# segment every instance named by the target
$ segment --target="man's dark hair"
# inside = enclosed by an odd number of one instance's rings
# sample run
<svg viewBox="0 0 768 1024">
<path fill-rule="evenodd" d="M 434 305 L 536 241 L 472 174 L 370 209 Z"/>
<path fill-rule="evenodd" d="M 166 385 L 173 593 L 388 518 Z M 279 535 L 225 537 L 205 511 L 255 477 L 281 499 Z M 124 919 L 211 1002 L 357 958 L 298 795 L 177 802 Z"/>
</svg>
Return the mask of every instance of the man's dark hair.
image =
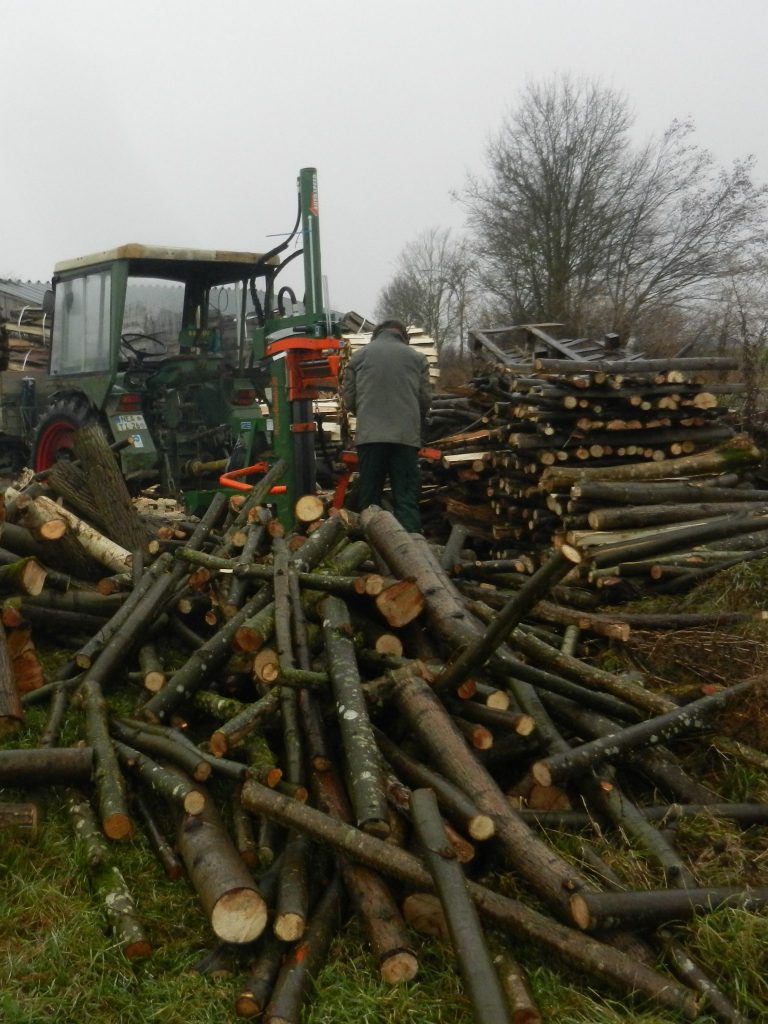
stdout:
<svg viewBox="0 0 768 1024">
<path fill-rule="evenodd" d="M 376 326 L 372 333 L 371 340 L 376 339 L 382 332 L 389 331 L 401 334 L 404 340 L 408 342 L 408 332 L 406 327 L 401 321 L 394 319 L 386 319 Z"/>
</svg>

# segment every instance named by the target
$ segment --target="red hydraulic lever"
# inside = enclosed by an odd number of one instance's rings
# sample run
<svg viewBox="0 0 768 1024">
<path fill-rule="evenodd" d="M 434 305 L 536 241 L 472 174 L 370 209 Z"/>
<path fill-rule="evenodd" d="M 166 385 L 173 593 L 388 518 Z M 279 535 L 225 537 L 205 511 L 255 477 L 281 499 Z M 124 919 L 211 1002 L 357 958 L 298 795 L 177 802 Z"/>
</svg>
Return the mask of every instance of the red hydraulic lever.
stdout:
<svg viewBox="0 0 768 1024">
<path fill-rule="evenodd" d="M 220 475 L 219 480 L 219 484 L 223 487 L 246 492 L 253 489 L 253 485 L 248 483 L 240 482 L 237 478 L 257 473 L 264 474 L 268 471 L 269 467 L 266 462 L 260 462 L 248 467 L 236 470 L 230 471 Z M 270 494 L 285 494 L 287 490 L 287 485 L 275 485 L 270 490 Z"/>
</svg>

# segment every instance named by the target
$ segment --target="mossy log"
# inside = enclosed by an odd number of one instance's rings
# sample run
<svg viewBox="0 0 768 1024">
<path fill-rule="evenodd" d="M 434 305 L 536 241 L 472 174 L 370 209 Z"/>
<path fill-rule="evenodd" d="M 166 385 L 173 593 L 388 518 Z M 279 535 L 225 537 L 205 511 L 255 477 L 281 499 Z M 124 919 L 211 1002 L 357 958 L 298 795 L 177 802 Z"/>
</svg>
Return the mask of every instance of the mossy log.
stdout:
<svg viewBox="0 0 768 1024">
<path fill-rule="evenodd" d="M 149 957 L 152 951 L 137 915 L 133 899 L 120 870 L 112 861 L 110 850 L 99 829 L 96 817 L 91 806 L 83 796 L 74 790 L 67 794 L 67 806 L 77 840 L 82 846 L 94 890 L 103 902 L 110 928 L 117 944 L 127 958 L 132 960 Z"/>
<path fill-rule="evenodd" d="M 277 712 L 280 706 L 280 686 L 273 686 L 264 696 L 251 704 L 241 705 L 236 709 L 232 708 L 233 713 L 210 736 L 210 748 L 215 757 L 222 757 L 233 747 L 240 743 L 266 719 Z"/>
<path fill-rule="evenodd" d="M 182 734 L 175 730 L 136 720 L 120 719 L 112 717 L 109 724 L 111 734 L 124 743 L 163 761 L 169 761 L 185 771 L 197 782 L 204 782 L 210 777 L 212 770 L 210 763 L 192 743 L 183 741 Z"/>
<path fill-rule="evenodd" d="M 322 602 L 323 628 L 326 646 L 326 669 L 331 679 L 338 722 L 343 744 L 347 781 L 357 823 L 361 829 L 375 835 L 386 836 L 389 830 L 386 795 L 381 775 L 378 751 L 371 725 L 351 637 L 352 629 L 347 608 L 339 599 L 329 596 Z"/>
<path fill-rule="evenodd" d="M 36 557 L 29 556 L 10 564 L 0 564 L 0 592 L 27 595 L 33 597 L 41 594 L 47 578 L 47 570 Z"/>
<path fill-rule="evenodd" d="M 641 723 L 635 724 L 567 751 L 552 755 L 533 764 L 531 771 L 533 776 L 540 784 L 548 786 L 584 772 L 603 761 L 612 761 L 629 750 L 634 750 L 643 745 L 657 745 L 671 738 L 700 730 L 708 726 L 712 716 L 732 701 L 745 695 L 758 686 L 764 686 L 768 677 L 760 675 Z"/>
<path fill-rule="evenodd" d="M 142 782 L 158 796 L 178 805 L 186 814 L 195 815 L 202 813 L 206 802 L 204 794 L 198 789 L 190 778 L 177 768 L 160 764 L 142 752 L 118 740 L 112 740 L 121 763 L 140 778 Z"/>
</svg>

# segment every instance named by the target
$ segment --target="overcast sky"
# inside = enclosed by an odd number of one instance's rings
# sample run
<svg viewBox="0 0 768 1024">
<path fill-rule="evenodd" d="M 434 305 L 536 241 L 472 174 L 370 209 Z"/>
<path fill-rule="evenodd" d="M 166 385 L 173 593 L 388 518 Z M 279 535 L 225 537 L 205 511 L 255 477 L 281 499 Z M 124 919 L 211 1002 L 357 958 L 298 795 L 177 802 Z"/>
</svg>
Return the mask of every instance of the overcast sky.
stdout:
<svg viewBox="0 0 768 1024">
<path fill-rule="evenodd" d="M 767 0 L 259 0 L 0 0 L 2 55 L 0 62 L 0 276 L 46 280 L 55 262 L 128 242 L 263 251 L 293 225 L 296 174 L 303 165 L 318 168 L 323 261 L 333 307 L 370 316 L 403 246 L 429 227 L 463 228 L 463 210 L 451 197 L 471 172 L 483 172 L 485 147 L 527 82 L 563 72 L 594 77 L 626 94 L 636 115 L 638 140 L 662 131 L 673 117 L 695 119 L 698 140 L 724 164 L 753 152 L 757 159 L 757 179 L 768 182 Z"/>
</svg>

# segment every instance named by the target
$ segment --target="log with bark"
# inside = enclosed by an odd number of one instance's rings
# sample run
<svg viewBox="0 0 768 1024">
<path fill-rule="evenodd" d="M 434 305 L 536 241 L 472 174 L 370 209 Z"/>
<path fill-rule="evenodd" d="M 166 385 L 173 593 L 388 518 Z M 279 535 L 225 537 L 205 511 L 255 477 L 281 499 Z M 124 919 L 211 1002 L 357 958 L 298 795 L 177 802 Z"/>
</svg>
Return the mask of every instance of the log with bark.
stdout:
<svg viewBox="0 0 768 1024">
<path fill-rule="evenodd" d="M 180 818 L 177 833 L 178 848 L 191 882 L 197 893 L 205 913 L 215 934 L 223 941 L 240 944 L 254 941 L 262 934 L 267 922 L 267 910 L 265 902 L 223 824 L 212 801 L 208 800 L 201 814 L 193 816 L 185 815 Z"/>
</svg>

